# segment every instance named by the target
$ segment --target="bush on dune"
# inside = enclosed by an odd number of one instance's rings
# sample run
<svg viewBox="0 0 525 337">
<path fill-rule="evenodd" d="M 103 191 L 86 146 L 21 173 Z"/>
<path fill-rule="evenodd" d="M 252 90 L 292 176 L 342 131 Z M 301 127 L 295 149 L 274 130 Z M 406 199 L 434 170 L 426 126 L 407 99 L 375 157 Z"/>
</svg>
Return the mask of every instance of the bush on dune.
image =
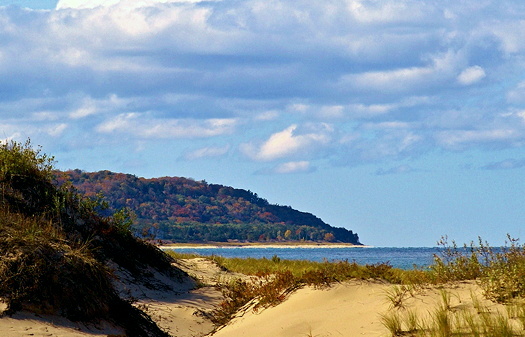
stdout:
<svg viewBox="0 0 525 337">
<path fill-rule="evenodd" d="M 180 278 L 185 274 L 171 265 L 172 259 L 157 248 L 133 237 L 127 228 L 125 216 L 103 217 L 97 211 L 98 203 L 82 197 L 69 185 L 56 186 L 53 182 L 53 158 L 41 153 L 40 149 L 33 149 L 29 141 L 24 144 L 13 142 L 0 144 L 0 297 L 7 303 L 8 311 L 29 310 L 34 312 L 60 314 L 72 320 L 89 321 L 104 319 L 112 321 L 124 328 L 130 336 L 167 336 L 147 315 L 132 306 L 129 301 L 121 298 L 113 285 L 114 275 L 107 265 L 111 263 L 128 270 L 138 279 L 147 276 L 145 271 L 152 268 L 171 277 Z"/>
<path fill-rule="evenodd" d="M 459 247 L 453 242 L 449 245 L 445 237 L 438 243 L 443 247 L 441 256 L 435 256 L 435 261 L 431 268 L 430 278 L 436 283 L 466 280 L 476 280 L 484 292 L 486 298 L 502 303 L 508 302 L 516 298 L 525 298 L 525 245 L 520 245 L 518 240 L 509 236 L 505 246 L 496 248 L 492 247 L 479 237 L 477 246 L 473 243 Z"/>
</svg>

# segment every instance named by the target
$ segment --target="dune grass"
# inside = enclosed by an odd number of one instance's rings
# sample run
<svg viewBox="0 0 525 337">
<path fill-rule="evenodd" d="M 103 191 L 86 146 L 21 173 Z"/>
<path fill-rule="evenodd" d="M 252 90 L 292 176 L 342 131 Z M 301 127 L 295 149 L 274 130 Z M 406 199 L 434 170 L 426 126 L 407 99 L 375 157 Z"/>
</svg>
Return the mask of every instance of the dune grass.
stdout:
<svg viewBox="0 0 525 337">
<path fill-rule="evenodd" d="M 311 285 L 321 285 L 328 283 L 338 282 L 350 279 L 382 279 L 392 283 L 401 283 L 404 279 L 408 279 L 406 271 L 394 268 L 389 263 L 384 263 L 361 265 L 354 262 L 345 261 L 323 262 L 318 262 L 306 260 L 286 260 L 274 255 L 271 259 L 265 258 L 258 259 L 254 258 L 228 258 L 213 255 L 205 257 L 215 262 L 221 267 L 229 271 L 255 276 L 288 272 L 292 274 L 296 279 L 311 280 Z M 197 254 L 183 254 L 169 249 L 167 253 L 176 259 L 199 257 L 204 257 Z"/>
<path fill-rule="evenodd" d="M 122 298 L 113 284 L 115 277 L 109 265 L 116 265 L 140 277 L 146 274 L 140 271 L 151 267 L 170 276 L 177 277 L 178 273 L 171 264 L 172 259 L 155 247 L 135 238 L 128 229 L 128 221 L 125 212 L 106 217 L 99 214 L 97 202 L 81 196 L 68 184 L 59 186 L 54 182 L 53 158 L 41 153 L 40 148 L 34 149 L 28 140 L 25 144 L 14 142 L 0 143 L 0 298 L 7 306 L 7 315 L 23 309 L 37 313 L 58 314 L 74 321 L 91 322 L 106 320 L 124 328 L 128 336 L 168 336 L 143 312 L 131 305 L 129 300 Z"/>
<path fill-rule="evenodd" d="M 270 259 L 264 258 L 260 259 L 250 258 L 227 258 L 219 256 L 205 257 L 215 262 L 222 268 L 229 271 L 253 276 L 248 280 L 236 280 L 218 285 L 221 289 L 225 298 L 223 302 L 213 313 L 213 321 L 218 325 L 225 324 L 242 308 L 252 302 L 252 309 L 256 310 L 281 303 L 289 293 L 302 286 L 309 285 L 316 287 L 328 287 L 333 283 L 345 281 L 351 279 L 379 279 L 394 283 L 401 283 L 404 277 L 405 271 L 394 268 L 389 263 L 384 263 L 368 265 L 359 265 L 354 262 L 343 261 L 335 262 L 317 262 L 305 260 L 283 260 L 276 256 Z M 176 259 L 187 258 L 204 257 L 196 254 L 183 254 L 168 250 L 168 254 Z"/>
<path fill-rule="evenodd" d="M 435 256 L 433 264 L 426 269 L 402 270 L 394 268 L 386 262 L 372 265 L 359 265 L 353 262 L 344 261 L 334 262 L 315 262 L 303 260 L 283 260 L 276 256 L 270 259 L 208 257 L 226 270 L 255 276 L 251 281 L 236 280 L 228 284 L 220 285 L 226 300 L 213 312 L 216 325 L 226 324 L 240 308 L 251 306 L 254 310 L 279 303 L 292 291 L 304 285 L 323 287 L 350 279 L 370 280 L 375 279 L 390 283 L 394 286 L 384 294 L 390 305 L 390 310 L 381 316 L 381 321 L 393 336 L 481 336 L 488 337 L 525 336 L 525 251 L 525 246 L 519 245 L 518 240 L 509 237 L 507 246 L 495 249 L 480 239 L 478 243 L 458 247 L 453 241 L 450 245 L 444 237 L 440 242 L 441 254 Z M 475 280 L 483 291 L 484 298 L 499 303 L 505 303 L 505 312 L 491 312 L 478 297 L 472 295 L 472 305 L 467 309 L 454 308 L 451 304 L 451 293 L 441 289 L 440 296 L 441 300 L 432 311 L 424 317 L 409 308 L 406 304 L 407 299 L 414 296 L 427 285 L 442 285 L 466 280 Z M 172 252 L 168 253 L 176 258 L 192 258 L 200 255 Z"/>
<path fill-rule="evenodd" d="M 494 248 L 480 239 L 477 245 L 472 244 L 459 247 L 453 242 L 450 246 L 444 237 L 440 243 L 443 248 L 441 256 L 435 256 L 435 262 L 420 280 L 432 284 L 448 284 L 459 281 L 474 280 L 479 285 L 483 292 L 483 300 L 471 293 L 471 306 L 451 306 L 452 293 L 443 289 L 439 292 L 441 299 L 430 314 L 430 318 L 425 322 L 413 312 L 408 314 L 404 305 L 400 305 L 403 293 L 399 288 L 393 288 L 387 295 L 388 300 L 392 303 L 390 311 L 382 316 L 382 323 L 390 332 L 392 336 L 437 336 L 441 337 L 450 336 L 472 336 L 495 337 L 525 336 L 525 246 L 519 244 L 519 240 L 508 237 L 507 246 Z M 499 303 L 505 306 L 503 311 L 491 310 L 484 304 L 487 300 L 493 303 Z M 414 325 L 419 327 L 414 331 Z"/>
<path fill-rule="evenodd" d="M 452 294 L 448 291 L 442 290 L 441 301 L 423 318 L 422 314 L 406 308 L 396 308 L 388 311 L 380 316 L 382 323 L 392 336 L 448 337 L 452 336 L 493 337 L 525 336 L 524 316 L 525 310 L 525 304 L 522 300 L 518 303 L 506 304 L 503 312 L 496 310 L 492 311 L 485 308 L 479 311 L 475 303 L 479 304 L 479 300 L 473 300 L 473 306 L 451 306 L 449 300 Z"/>
</svg>

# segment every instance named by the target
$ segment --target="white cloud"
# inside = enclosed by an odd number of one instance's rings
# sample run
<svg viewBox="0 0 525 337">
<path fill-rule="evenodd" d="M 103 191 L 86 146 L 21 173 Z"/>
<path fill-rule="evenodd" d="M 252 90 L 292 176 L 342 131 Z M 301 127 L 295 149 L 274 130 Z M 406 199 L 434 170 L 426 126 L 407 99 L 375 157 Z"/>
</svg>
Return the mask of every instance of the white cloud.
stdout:
<svg viewBox="0 0 525 337">
<path fill-rule="evenodd" d="M 215 146 L 205 147 L 195 150 L 189 152 L 184 155 L 184 158 L 188 160 L 207 159 L 205 158 L 219 157 L 224 156 L 229 151 L 230 147 L 229 145 L 225 145 L 227 146 L 219 147 Z"/>
<path fill-rule="evenodd" d="M 97 111 L 95 107 L 93 106 L 84 106 L 77 109 L 70 114 L 70 117 L 73 119 L 77 119 L 82 118 L 95 114 Z"/>
<path fill-rule="evenodd" d="M 158 119 L 149 117 L 136 113 L 126 113 L 120 115 L 97 126 L 96 130 L 101 133 L 111 134 L 118 133 L 146 139 L 166 139 L 189 138 L 204 138 L 217 136 L 232 133 L 237 123 L 235 119 L 208 119 L 204 120 L 186 119 Z"/>
<path fill-rule="evenodd" d="M 319 116 L 330 119 L 333 118 L 342 118 L 344 115 L 344 106 L 340 105 L 334 105 L 332 106 L 326 106 L 322 107 L 318 113 Z"/>
<path fill-rule="evenodd" d="M 348 9 L 355 20 L 365 23 L 373 23 L 412 22 L 416 22 L 427 16 L 424 11 L 429 9 L 419 3 L 413 1 L 401 2 L 388 2 L 381 4 L 368 1 L 356 0 L 348 1 Z"/>
<path fill-rule="evenodd" d="M 35 121 L 54 121 L 58 119 L 59 119 L 59 115 L 55 112 L 51 111 L 39 111 L 32 113 L 32 116 Z"/>
<path fill-rule="evenodd" d="M 521 81 L 523 82 L 520 82 L 512 89 L 507 93 L 506 98 L 510 103 L 518 104 L 523 103 L 525 103 L 525 81 Z"/>
<path fill-rule="evenodd" d="M 485 30 L 487 34 L 491 34 L 498 39 L 501 48 L 504 53 L 508 55 L 522 52 L 525 48 L 525 44 L 522 33 L 525 29 L 525 22 L 522 20 L 506 20 L 500 18 L 499 20 L 495 19 L 481 27 Z"/>
<path fill-rule="evenodd" d="M 130 100 L 121 99 L 116 94 L 110 94 L 107 98 L 101 99 L 94 99 L 91 97 L 83 97 L 80 101 L 80 105 L 68 114 L 71 119 L 80 119 L 84 118 L 100 113 L 122 108 L 129 104 Z"/>
<path fill-rule="evenodd" d="M 309 110 L 310 106 L 306 104 L 295 103 L 289 105 L 288 110 L 295 112 L 302 113 L 303 113 Z"/>
<path fill-rule="evenodd" d="M 150 6 L 161 3 L 179 3 L 184 2 L 193 3 L 200 2 L 203 0 L 59 0 L 56 6 L 56 9 L 90 9 L 98 7 L 105 7 L 117 5 L 124 5 L 130 8 L 136 8 Z"/>
<path fill-rule="evenodd" d="M 482 167 L 483 169 L 492 170 L 504 170 L 517 169 L 525 167 L 525 160 L 509 159 L 504 159 L 506 160 L 496 162 L 492 162 Z"/>
<path fill-rule="evenodd" d="M 485 72 L 483 68 L 479 66 L 474 66 L 467 68 L 460 73 L 457 78 L 458 82 L 462 85 L 470 85 L 478 82 L 486 76 Z"/>
<path fill-rule="evenodd" d="M 287 162 L 279 165 L 275 167 L 272 171 L 275 173 L 281 174 L 300 173 L 311 172 L 312 168 L 309 162 L 307 161 L 295 161 L 291 162 Z"/>
<path fill-rule="evenodd" d="M 412 67 L 408 68 L 383 71 L 371 71 L 359 74 L 354 74 L 345 76 L 342 78 L 342 82 L 348 84 L 352 83 L 357 87 L 380 90 L 396 91 L 409 89 L 412 86 L 422 82 L 425 78 L 429 79 L 434 72 L 432 68 L 428 67 Z"/>
<path fill-rule="evenodd" d="M 514 129 L 508 128 L 504 129 L 474 130 L 454 130 L 438 132 L 436 134 L 436 141 L 442 146 L 446 148 L 457 150 L 463 149 L 467 146 L 474 144 L 485 144 L 507 142 L 512 142 L 524 136 L 523 134 Z"/>
<path fill-rule="evenodd" d="M 347 108 L 351 111 L 352 115 L 359 116 L 375 116 L 385 114 L 391 111 L 395 106 L 391 104 L 375 104 L 369 105 L 359 104 L 355 104 Z"/>
<path fill-rule="evenodd" d="M 312 166 L 319 160 L 343 161 L 352 156 L 353 163 L 416 156 L 437 149 L 453 150 L 477 148 L 495 144 L 502 147 L 523 146 L 525 118 L 518 112 L 524 110 L 525 84 L 519 75 L 523 68 L 524 22 L 519 13 L 525 12 L 525 4 L 505 0 L 428 2 L 413 0 L 358 1 L 266 0 L 227 1 L 159 0 L 60 0 L 55 11 L 33 11 L 14 7 L 0 12 L 0 111 L 5 135 L 35 136 L 54 144 L 97 136 L 100 142 L 129 143 L 130 139 L 139 139 L 147 149 L 150 141 L 161 139 L 178 140 L 229 136 L 217 141 L 240 147 L 241 153 L 257 161 L 289 161 L 297 164 L 306 158 Z M 188 158 L 208 158 L 222 155 L 225 147 L 202 143 L 202 148 L 187 154 Z M 507 118 L 501 111 L 513 111 Z"/>
<path fill-rule="evenodd" d="M 409 165 L 400 165 L 398 166 L 386 169 L 378 169 L 376 172 L 377 175 L 382 175 L 401 174 L 405 174 L 410 173 L 416 171 Z"/>
<path fill-rule="evenodd" d="M 255 116 L 255 120 L 262 121 L 267 121 L 276 120 L 279 116 L 279 112 L 277 111 L 266 111 L 264 112 L 259 114 Z"/>
<path fill-rule="evenodd" d="M 343 75 L 340 79 L 339 85 L 343 87 L 350 87 L 361 90 L 374 90 L 393 93 L 406 92 L 416 92 L 422 89 L 432 87 L 451 78 L 456 69 L 463 60 L 463 55 L 451 51 L 444 53 L 437 53 L 429 58 L 428 65 L 422 66 L 416 66 L 384 70 L 376 70 Z"/>
<path fill-rule="evenodd" d="M 60 123 L 62 124 L 55 125 L 49 128 L 48 128 L 47 132 L 50 136 L 55 137 L 57 137 L 63 134 L 66 129 L 67 129 L 68 125 L 64 123 Z"/>
<path fill-rule="evenodd" d="M 245 154 L 254 159 L 264 161 L 269 161 L 281 158 L 307 153 L 320 145 L 327 144 L 331 139 L 330 135 L 333 130 L 329 125 L 321 125 L 319 130 L 315 132 L 301 133 L 297 133 L 298 126 L 294 124 L 285 129 L 270 136 L 269 139 L 257 147 L 252 144 L 244 144 L 241 149 Z"/>
<path fill-rule="evenodd" d="M 363 129 L 378 129 L 382 130 L 397 129 L 410 129 L 411 125 L 410 123 L 403 122 L 397 121 L 393 121 L 391 122 L 370 123 L 366 123 L 362 125 Z"/>
<path fill-rule="evenodd" d="M 286 107 L 287 112 L 294 113 L 299 113 L 322 120 L 334 120 L 362 118 L 372 118 L 384 115 L 400 109 L 430 104 L 433 99 L 427 96 L 408 96 L 396 101 L 373 104 L 354 103 L 345 105 L 335 105 L 293 104 Z"/>
</svg>

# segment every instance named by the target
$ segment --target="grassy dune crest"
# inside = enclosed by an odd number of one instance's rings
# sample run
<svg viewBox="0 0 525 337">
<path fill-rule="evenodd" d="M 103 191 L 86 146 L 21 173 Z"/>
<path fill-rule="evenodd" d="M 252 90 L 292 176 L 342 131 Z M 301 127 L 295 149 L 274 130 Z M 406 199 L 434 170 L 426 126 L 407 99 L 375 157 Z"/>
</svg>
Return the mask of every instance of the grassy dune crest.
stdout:
<svg viewBox="0 0 525 337">
<path fill-rule="evenodd" d="M 24 144 L 13 142 L 0 144 L 0 299 L 7 304 L 7 314 L 22 310 L 50 314 L 58 314 L 75 321 L 87 321 L 108 320 L 124 328 L 127 334 L 135 336 L 167 336 L 147 315 L 132 306 L 129 300 L 121 298 L 113 283 L 115 276 L 109 265 L 127 270 L 138 279 L 147 280 L 147 269 L 155 270 L 171 277 L 180 278 L 185 274 L 171 266 L 172 259 L 153 246 L 138 240 L 129 233 L 126 216 L 101 217 L 97 211 L 98 203 L 83 198 L 68 184 L 57 187 L 53 179 L 53 158 L 41 153 L 40 148 L 33 149 L 29 141 Z"/>
</svg>

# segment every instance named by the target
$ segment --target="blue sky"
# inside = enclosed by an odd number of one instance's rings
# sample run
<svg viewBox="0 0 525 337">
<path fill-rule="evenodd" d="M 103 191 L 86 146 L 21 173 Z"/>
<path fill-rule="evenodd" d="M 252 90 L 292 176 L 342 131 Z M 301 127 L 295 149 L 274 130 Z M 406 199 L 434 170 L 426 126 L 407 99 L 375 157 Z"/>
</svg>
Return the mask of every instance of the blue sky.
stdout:
<svg viewBox="0 0 525 337">
<path fill-rule="evenodd" d="M 525 214 L 525 5 L 522 1 L 300 0 L 59 0 L 0 0 L 0 139 L 24 141 L 29 138 L 57 159 L 57 168 L 93 171 L 106 169 L 145 177 L 182 176 L 251 190 L 270 201 L 315 214 L 332 225 L 357 231 L 363 243 L 376 246 L 433 246 L 444 234 L 460 243 L 474 241 L 479 236 L 493 244 L 503 244 L 507 233 L 521 238 Z"/>
</svg>

